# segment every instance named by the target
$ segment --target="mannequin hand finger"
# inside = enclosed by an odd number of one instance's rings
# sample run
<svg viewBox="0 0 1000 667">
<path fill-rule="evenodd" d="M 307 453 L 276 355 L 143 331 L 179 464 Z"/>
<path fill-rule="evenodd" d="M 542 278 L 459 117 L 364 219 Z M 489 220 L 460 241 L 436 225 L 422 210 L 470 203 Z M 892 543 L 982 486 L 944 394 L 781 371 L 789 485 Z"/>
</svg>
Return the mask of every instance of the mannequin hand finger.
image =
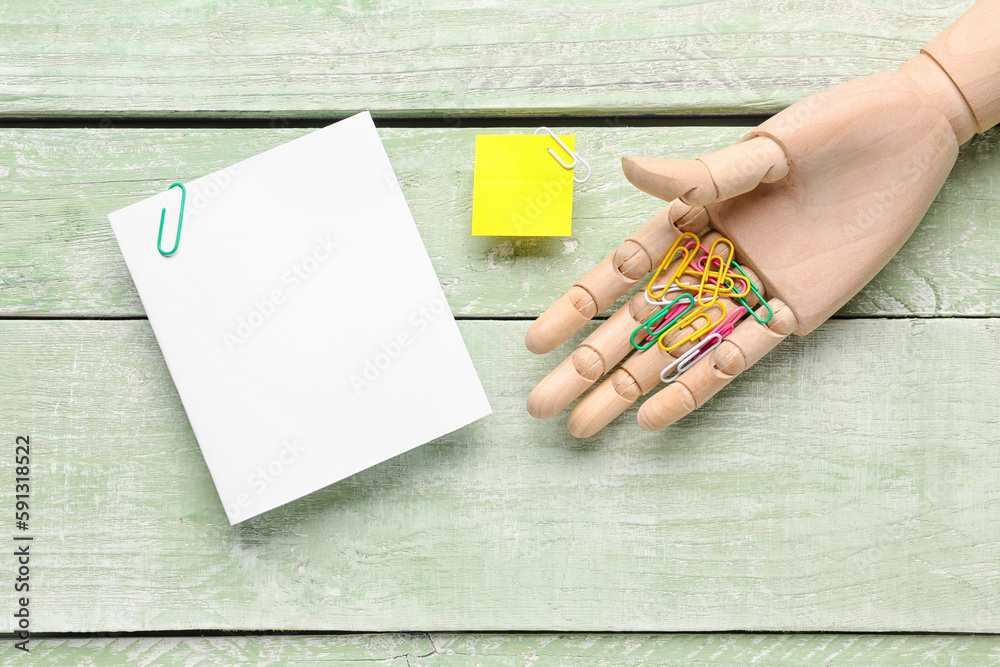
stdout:
<svg viewBox="0 0 1000 667">
<path fill-rule="evenodd" d="M 655 388 L 660 382 L 660 372 L 678 356 L 694 345 L 690 342 L 679 346 L 675 350 L 666 351 L 658 344 L 633 354 L 603 382 L 580 401 L 571 411 L 567 419 L 567 428 L 572 435 L 579 438 L 589 437 L 598 432 L 629 407 L 640 397 Z M 685 338 L 695 330 L 693 325 L 668 334 L 667 345 Z M 723 318 L 721 306 L 717 304 L 705 312 L 715 321 Z"/>
<path fill-rule="evenodd" d="M 639 280 L 659 265 L 679 233 L 678 224 L 686 231 L 701 231 L 709 222 L 708 213 L 701 207 L 692 207 L 676 200 L 646 223 L 563 295 L 532 324 L 526 335 L 525 342 L 528 349 L 537 354 L 549 352 L 564 342 L 590 320 L 611 305 Z"/>
<path fill-rule="evenodd" d="M 770 138 L 758 136 L 735 144 L 695 160 L 685 160 L 629 157 L 623 158 L 623 169 L 628 180 L 641 190 L 660 198 L 670 200 L 676 198 L 692 206 L 702 206 L 711 202 L 724 200 L 751 191 L 761 183 L 775 182 L 785 177 L 789 171 L 789 164 L 783 149 Z"/>
<path fill-rule="evenodd" d="M 637 418 L 640 426 L 647 431 L 659 431 L 700 407 L 739 374 L 754 364 L 783 340 L 795 329 L 797 321 L 790 309 L 780 300 L 772 299 L 770 303 L 774 314 L 766 326 L 751 318 L 744 321 L 712 351 L 699 360 L 676 380 L 646 401 L 639 410 Z M 760 315 L 767 315 L 763 307 L 757 310 Z"/>
<path fill-rule="evenodd" d="M 575 351 L 554 369 L 532 390 L 527 403 L 529 413 L 537 419 L 547 419 L 560 412 L 632 351 L 631 336 L 632 332 L 662 307 L 648 303 L 644 292 L 639 292 L 578 346 Z"/>
</svg>

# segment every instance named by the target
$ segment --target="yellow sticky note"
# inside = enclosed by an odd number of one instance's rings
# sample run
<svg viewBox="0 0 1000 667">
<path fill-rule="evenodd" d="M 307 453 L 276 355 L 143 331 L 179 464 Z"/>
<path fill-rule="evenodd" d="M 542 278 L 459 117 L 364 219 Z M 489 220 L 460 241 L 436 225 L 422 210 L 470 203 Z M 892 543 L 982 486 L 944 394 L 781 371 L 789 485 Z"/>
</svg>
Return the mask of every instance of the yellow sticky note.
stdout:
<svg viewBox="0 0 1000 667">
<path fill-rule="evenodd" d="M 546 135 L 478 135 L 476 139 L 472 231 L 473 236 L 570 236 L 572 231 L 573 170 L 563 168 L 547 150 L 551 147 L 567 164 L 572 161 L 551 137 Z M 571 150 L 575 149 L 574 135 L 559 136 Z"/>
</svg>

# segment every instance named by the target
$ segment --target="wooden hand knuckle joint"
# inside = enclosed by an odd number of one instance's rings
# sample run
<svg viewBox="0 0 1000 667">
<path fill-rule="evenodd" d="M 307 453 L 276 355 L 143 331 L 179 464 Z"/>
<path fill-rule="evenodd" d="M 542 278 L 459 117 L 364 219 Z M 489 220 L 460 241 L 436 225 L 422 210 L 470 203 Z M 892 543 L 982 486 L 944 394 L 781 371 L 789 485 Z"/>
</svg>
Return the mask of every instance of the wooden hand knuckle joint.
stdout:
<svg viewBox="0 0 1000 667">
<path fill-rule="evenodd" d="M 623 369 L 620 369 L 612 375 L 612 385 L 617 394 L 628 400 L 633 401 L 638 399 L 643 393 L 637 381 L 630 373 Z"/>
<path fill-rule="evenodd" d="M 718 371 L 731 377 L 739 374 L 746 370 L 748 366 L 746 357 L 742 350 L 733 342 L 725 339 L 713 353 L 712 366 Z"/>
<path fill-rule="evenodd" d="M 679 401 L 685 410 L 690 411 L 696 410 L 699 407 L 693 392 L 682 382 L 678 381 L 668 388 Z"/>
<path fill-rule="evenodd" d="M 614 266 L 617 272 L 625 279 L 633 283 L 639 280 L 652 270 L 652 258 L 646 249 L 638 242 L 629 238 L 624 244 L 615 251 Z"/>
<path fill-rule="evenodd" d="M 592 294 L 584 287 L 580 285 L 575 285 L 569 292 L 570 301 L 579 313 L 583 316 L 589 319 L 595 317 L 598 312 L 596 301 Z"/>
<path fill-rule="evenodd" d="M 606 365 L 604 359 L 599 352 L 588 346 L 584 345 L 575 350 L 572 356 L 575 369 L 579 375 L 594 382 L 604 374 Z"/>
<path fill-rule="evenodd" d="M 669 211 L 669 218 L 673 226 L 680 232 L 700 233 L 708 227 L 711 221 L 710 215 L 707 209 L 702 206 L 690 206 L 679 199 L 675 199 L 671 205 Z"/>
<path fill-rule="evenodd" d="M 773 333 L 783 337 L 791 334 L 795 329 L 797 325 L 797 318 L 788 306 L 783 303 L 778 302 L 774 308 L 774 314 L 767 326 Z"/>
</svg>

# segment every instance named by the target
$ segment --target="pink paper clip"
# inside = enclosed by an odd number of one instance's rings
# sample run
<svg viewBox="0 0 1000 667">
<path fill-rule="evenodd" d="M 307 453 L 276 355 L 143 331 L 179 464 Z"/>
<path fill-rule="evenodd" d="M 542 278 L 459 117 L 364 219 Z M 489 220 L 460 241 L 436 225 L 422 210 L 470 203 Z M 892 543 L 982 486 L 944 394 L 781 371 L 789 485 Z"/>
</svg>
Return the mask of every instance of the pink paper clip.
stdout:
<svg viewBox="0 0 1000 667">
<path fill-rule="evenodd" d="M 709 251 L 701 244 L 699 238 L 699 242 L 697 244 L 699 250 L 707 255 Z M 692 249 L 692 245 L 696 244 L 692 241 L 690 241 L 684 245 L 690 250 Z"/>
<path fill-rule="evenodd" d="M 660 376 L 661 381 L 667 383 L 671 383 L 692 366 L 701 358 L 717 347 L 722 341 L 722 336 L 711 332 L 696 345 L 675 360 L 661 371 Z M 675 368 L 677 369 L 671 377 L 666 375 Z"/>
<path fill-rule="evenodd" d="M 717 334 L 723 339 L 727 337 L 731 334 L 739 320 L 747 311 L 745 307 L 740 306 L 714 328 L 708 335 Z"/>
</svg>

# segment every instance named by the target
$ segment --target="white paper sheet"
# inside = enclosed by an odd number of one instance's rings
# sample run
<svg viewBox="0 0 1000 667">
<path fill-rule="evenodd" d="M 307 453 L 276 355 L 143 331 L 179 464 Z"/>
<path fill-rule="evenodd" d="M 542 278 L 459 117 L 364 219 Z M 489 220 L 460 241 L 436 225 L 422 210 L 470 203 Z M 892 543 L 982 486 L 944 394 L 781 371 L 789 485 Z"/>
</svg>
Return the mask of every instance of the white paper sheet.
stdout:
<svg viewBox="0 0 1000 667">
<path fill-rule="evenodd" d="M 185 185 L 187 196 L 179 247 L 172 257 L 163 257 L 156 248 L 161 212 L 167 207 L 162 246 L 168 251 L 174 244 L 181 189 L 171 189 L 108 216 L 228 516 L 234 524 L 305 495 L 488 415 L 491 409 L 369 114 L 364 112 Z"/>
</svg>

